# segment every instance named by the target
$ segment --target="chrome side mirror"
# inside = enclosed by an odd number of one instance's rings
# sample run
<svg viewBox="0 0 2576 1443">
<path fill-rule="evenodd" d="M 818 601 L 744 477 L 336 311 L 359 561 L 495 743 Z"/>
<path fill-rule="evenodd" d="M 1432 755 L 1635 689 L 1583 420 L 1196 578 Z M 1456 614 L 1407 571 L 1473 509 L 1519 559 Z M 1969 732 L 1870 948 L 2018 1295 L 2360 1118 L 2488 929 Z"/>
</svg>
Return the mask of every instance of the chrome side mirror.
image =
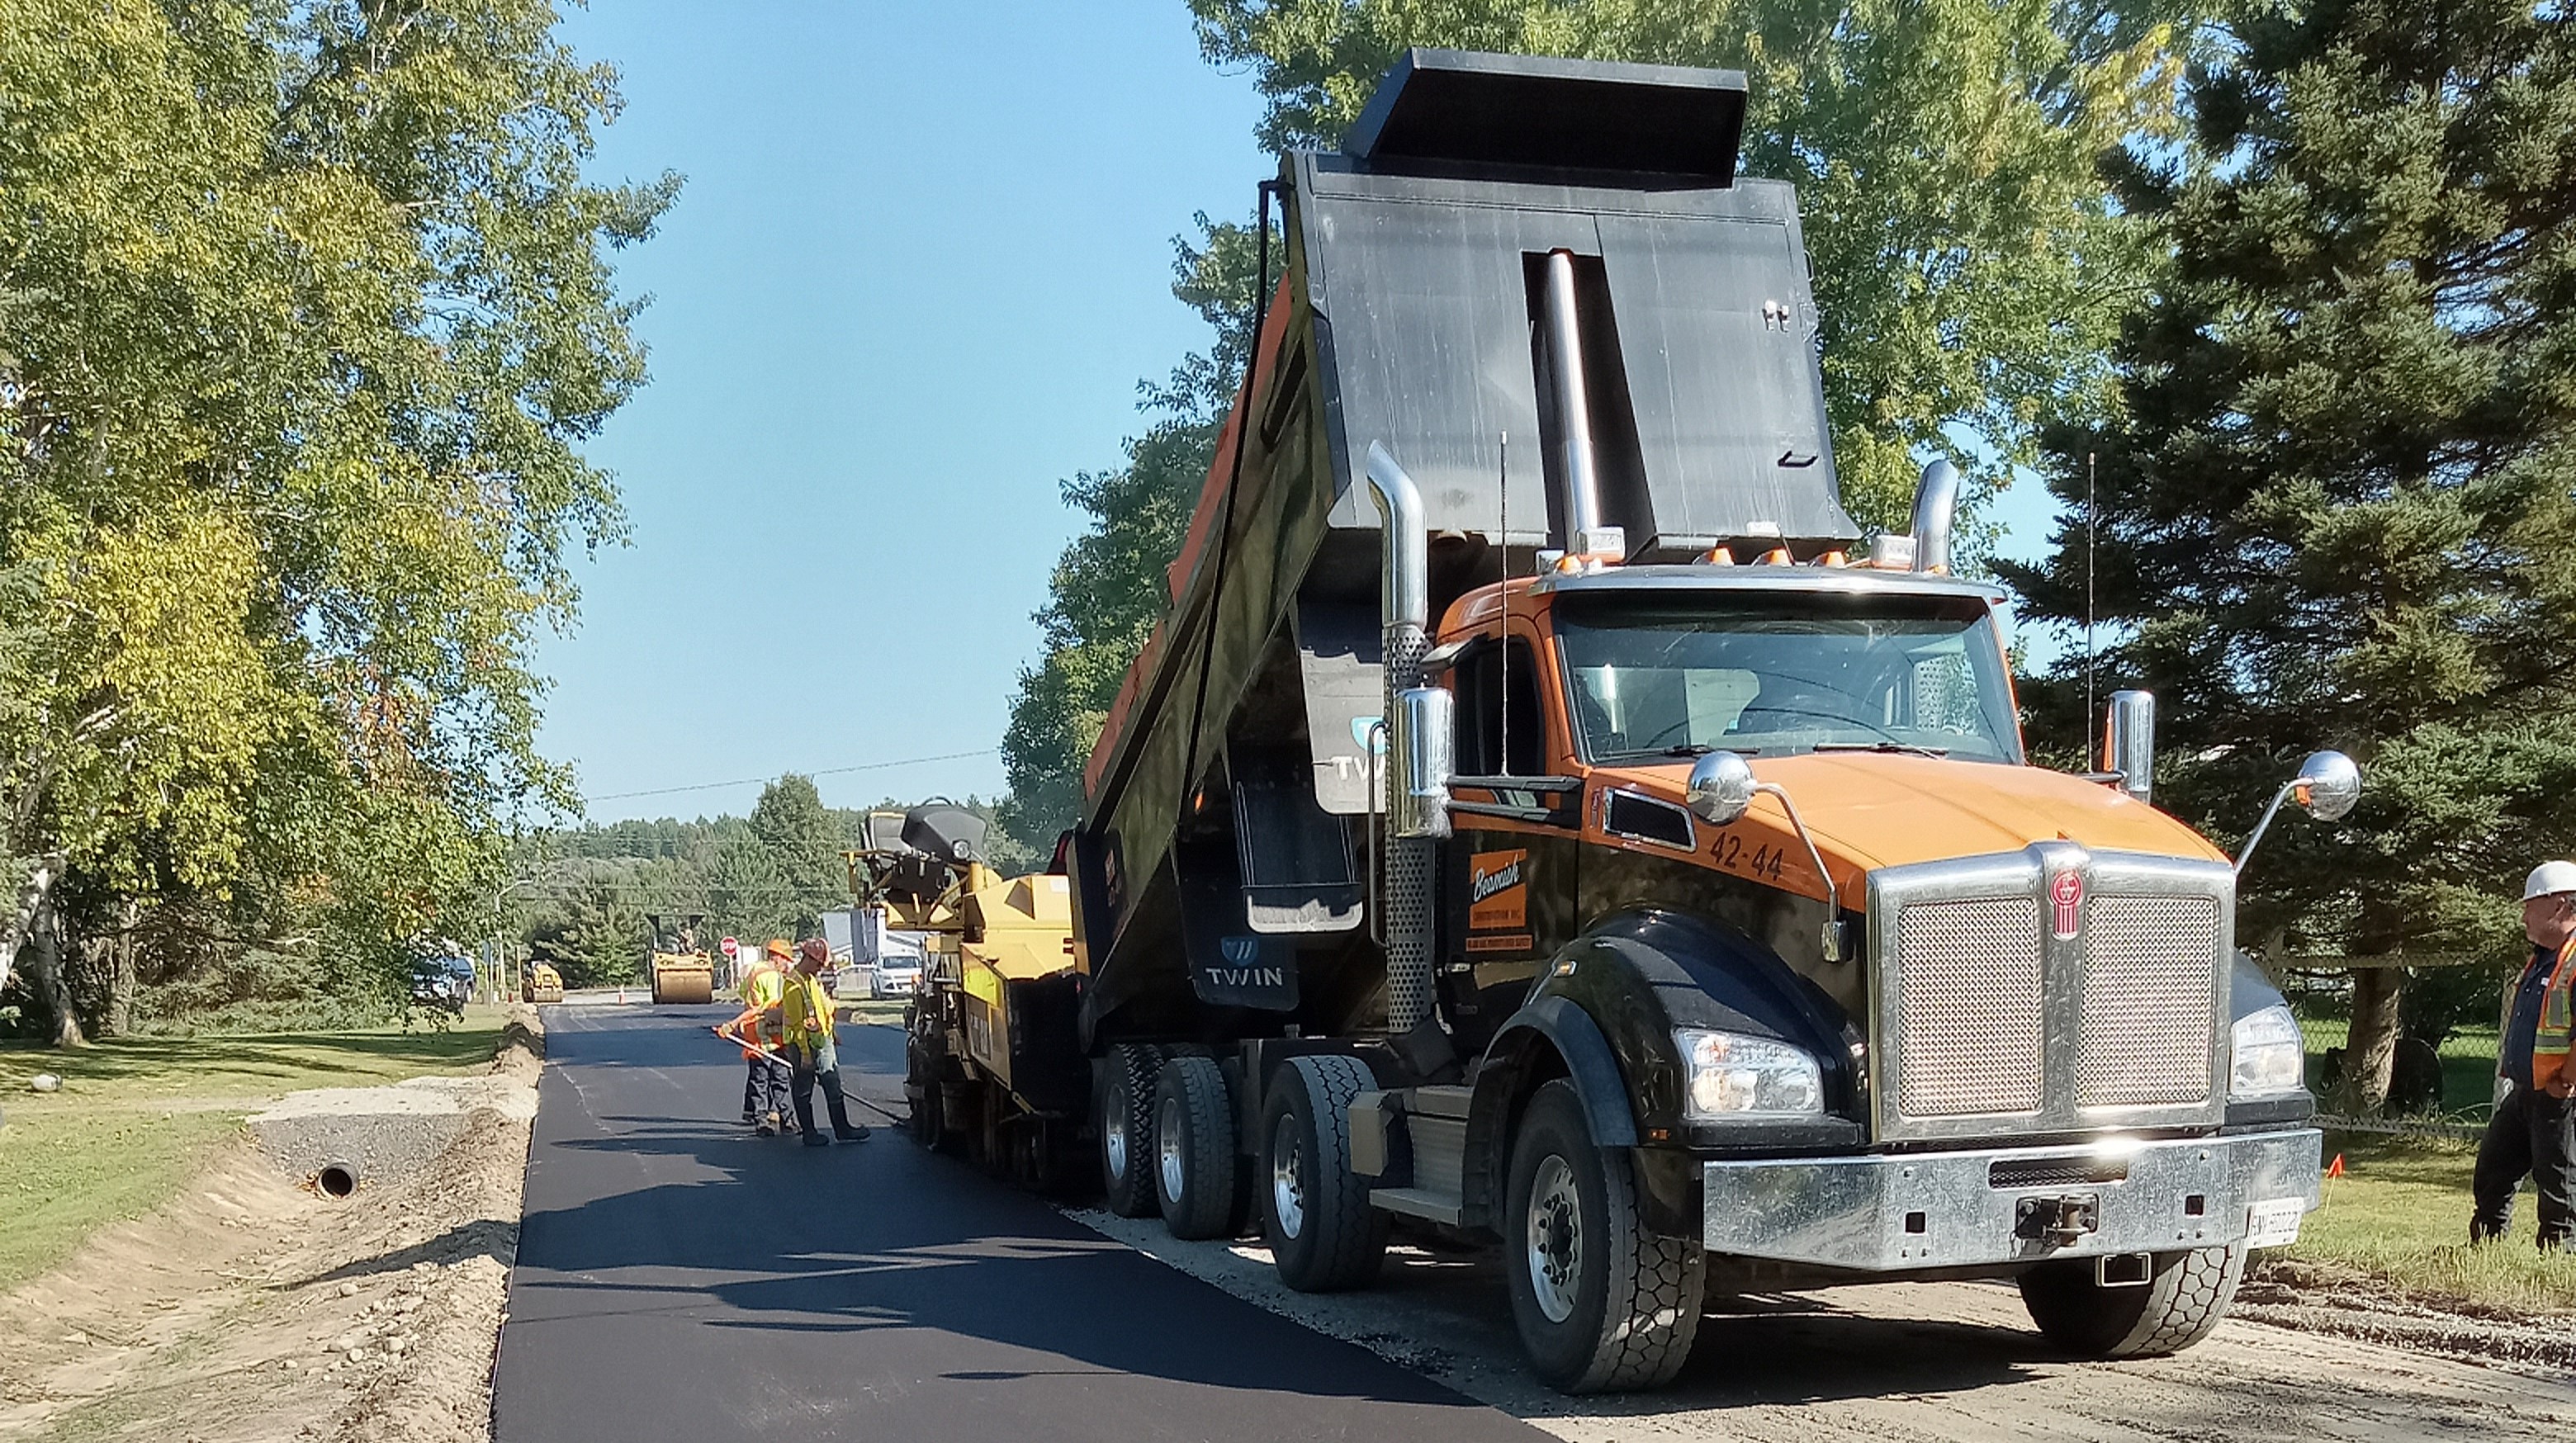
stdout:
<svg viewBox="0 0 2576 1443">
<path fill-rule="evenodd" d="M 2141 802 L 2151 802 L 2155 748 L 2154 737 L 2154 698 L 2151 692 L 2140 690 L 2113 691 L 2108 700 L 2103 741 L 2102 772 L 2117 775 L 2116 788 Z"/>
<path fill-rule="evenodd" d="M 1685 801 L 1690 813 L 1712 826 L 1727 826 L 1743 817 L 1757 793 L 1776 797 L 1805 849 L 1825 890 L 1826 919 L 1822 937 L 1822 954 L 1827 962 L 1845 960 L 1838 889 L 1819 848 L 1786 789 L 1775 783 L 1758 783 L 1745 756 L 1728 750 L 1703 754 L 1691 767 Z"/>
<path fill-rule="evenodd" d="M 1397 692 L 1390 738 L 1391 769 L 1389 797 L 1391 835 L 1402 838 L 1444 838 L 1452 834 L 1448 815 L 1449 785 L 1454 772 L 1453 695 L 1443 687 L 1416 687 Z"/>
<path fill-rule="evenodd" d="M 2321 751 L 2308 755 L 2292 783 L 2293 795 L 2316 819 L 2329 822 L 2339 820 L 2348 814 L 2356 804 L 2360 795 L 2361 779 L 2357 764 L 2345 754 L 2335 751 Z"/>
<path fill-rule="evenodd" d="M 1757 789 L 1757 782 L 1746 758 L 1732 751 L 1715 751 L 1697 758 L 1689 775 L 1686 802 L 1689 811 L 1712 826 L 1726 826 L 1741 818 L 1749 808 Z"/>
<path fill-rule="evenodd" d="M 2281 785 L 2234 862 L 2240 877 L 2284 802 L 2294 797 L 2320 821 L 2336 821 L 2348 814 L 2357 802 L 2362 785 L 2358 765 L 2348 756 L 2338 751 L 2320 751 L 2308 755 L 2293 778 Z"/>
</svg>

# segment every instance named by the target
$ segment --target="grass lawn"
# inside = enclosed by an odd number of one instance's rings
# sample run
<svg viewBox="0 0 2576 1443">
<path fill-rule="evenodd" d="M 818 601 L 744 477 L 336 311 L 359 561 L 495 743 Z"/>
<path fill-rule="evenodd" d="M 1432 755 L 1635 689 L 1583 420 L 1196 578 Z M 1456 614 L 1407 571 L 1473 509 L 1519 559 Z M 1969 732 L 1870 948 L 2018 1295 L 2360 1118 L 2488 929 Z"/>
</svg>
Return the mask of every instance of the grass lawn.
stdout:
<svg viewBox="0 0 2576 1443">
<path fill-rule="evenodd" d="M 2454 1302 L 2532 1312 L 2576 1312 L 2576 1256 L 2539 1254 L 2533 1246 L 2533 1201 L 2527 1189 L 2517 1204 L 2514 1236 L 2500 1244 L 2473 1248 L 2465 1243 L 2470 1206 L 2469 1185 L 2477 1144 L 2434 1137 L 2391 1137 L 2328 1133 L 2325 1155 L 2345 1158 L 2346 1176 L 2325 1180 L 2322 1207 L 2309 1215 L 2289 1257 L 2355 1269 L 2409 1293 Z"/>
<path fill-rule="evenodd" d="M 442 1032 L 387 1027 L 347 1032 L 116 1039 L 69 1051 L 0 1043 L 0 1218 L 0 1290 L 12 1287 L 60 1262 L 95 1228 L 144 1214 L 176 1194 L 209 1149 L 234 1132 L 241 1118 L 284 1093 L 310 1087 L 372 1085 L 425 1074 L 471 1072 L 492 1058 L 503 1018 L 500 1008 L 473 1007 L 462 1023 Z M 29 1090 L 28 1080 L 41 1072 L 62 1077 L 62 1090 L 47 1095 Z"/>
</svg>

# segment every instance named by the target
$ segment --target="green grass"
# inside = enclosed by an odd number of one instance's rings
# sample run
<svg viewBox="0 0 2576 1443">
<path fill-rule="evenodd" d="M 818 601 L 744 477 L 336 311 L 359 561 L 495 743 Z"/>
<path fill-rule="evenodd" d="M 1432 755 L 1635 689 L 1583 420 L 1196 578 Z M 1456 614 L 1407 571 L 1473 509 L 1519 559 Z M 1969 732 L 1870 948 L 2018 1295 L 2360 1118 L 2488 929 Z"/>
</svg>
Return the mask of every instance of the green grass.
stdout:
<svg viewBox="0 0 2576 1443">
<path fill-rule="evenodd" d="M 2492 1111 L 2498 1035 L 2494 1029 L 2460 1029 L 2447 1037 L 2437 1053 L 2443 1069 L 2442 1113 L 2447 1116 L 2480 1121 Z M 2345 1045 L 2348 1024 L 2338 1019 L 2308 1019 L 2301 1022 L 2307 1062 L 2307 1076 L 2313 1089 L 2324 1075 L 2323 1055 L 2327 1050 Z"/>
<path fill-rule="evenodd" d="M 2576 1312 L 2576 1255 L 2542 1255 L 2533 1247 L 2533 1201 L 2527 1190 L 2517 1203 L 2514 1236 L 2498 1244 L 2473 1248 L 2466 1243 L 2475 1142 L 2431 1137 L 2387 1137 L 2329 1133 L 2326 1157 L 2343 1156 L 2347 1175 L 2323 1182 L 2323 1206 L 2309 1215 L 2288 1257 L 2357 1271 L 2409 1294 L 2458 1305 L 2528 1312 Z"/>
<path fill-rule="evenodd" d="M 0 1291 L 57 1265 L 100 1226 L 144 1215 L 176 1194 L 212 1147 L 233 1133 L 242 1117 L 287 1092 L 311 1087 L 372 1085 L 425 1074 L 472 1071 L 491 1059 L 503 1019 L 499 1009 L 477 1007 L 447 1031 L 406 1031 L 391 1026 L 347 1032 L 116 1039 L 67 1051 L 0 1043 L 0 1218 Z M 31 1092 L 27 1082 L 42 1072 L 63 1078 L 60 1092 Z"/>
</svg>

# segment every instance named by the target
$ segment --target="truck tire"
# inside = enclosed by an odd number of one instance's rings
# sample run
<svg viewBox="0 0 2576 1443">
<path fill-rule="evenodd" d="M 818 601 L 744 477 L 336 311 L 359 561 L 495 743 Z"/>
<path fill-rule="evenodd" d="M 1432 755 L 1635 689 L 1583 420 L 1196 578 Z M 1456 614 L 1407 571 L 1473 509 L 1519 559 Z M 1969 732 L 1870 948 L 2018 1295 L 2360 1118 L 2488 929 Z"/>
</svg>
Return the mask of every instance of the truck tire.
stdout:
<svg viewBox="0 0 2576 1443">
<path fill-rule="evenodd" d="M 2239 1244 L 2224 1247 L 2155 1254 L 2146 1284 L 2104 1287 L 2097 1279 L 2096 1260 L 2086 1257 L 2043 1263 L 2021 1274 L 2018 1285 L 2029 1314 L 2046 1339 L 2080 1358 L 2154 1357 L 2186 1349 L 2208 1335 L 2227 1313 L 2241 1279 L 2247 1251 Z"/>
<path fill-rule="evenodd" d="M 1176 1239 L 1201 1240 L 1232 1236 L 1237 1222 L 1238 1165 L 1234 1109 L 1223 1074 L 1214 1059 L 1202 1056 L 1177 1056 L 1163 1062 L 1154 1092 L 1154 1123 L 1150 1170 L 1158 1204 L 1168 1231 Z"/>
<path fill-rule="evenodd" d="M 1157 1048 L 1139 1044 L 1118 1044 L 1110 1048 L 1100 1072 L 1096 1119 L 1100 1148 L 1100 1172 L 1108 1210 L 1119 1217 L 1137 1218 L 1152 1216 L 1158 1207 L 1153 1182 L 1153 1096 L 1162 1059 Z"/>
<path fill-rule="evenodd" d="M 1513 1138 L 1503 1217 L 1504 1265 L 1516 1327 L 1537 1375 L 1568 1394 L 1653 1389 L 1673 1379 L 1695 1340 L 1702 1306 L 1705 1264 L 1699 1243 L 1657 1236 L 1642 1227 L 1631 1160 L 1624 1149 L 1596 1147 L 1572 1083 L 1559 1078 L 1540 1087 L 1524 1111 Z"/>
<path fill-rule="evenodd" d="M 1349 1107 L 1354 1096 L 1377 1085 L 1367 1066 L 1356 1058 L 1326 1055 L 1293 1057 L 1274 1073 L 1262 1120 L 1261 1145 L 1253 1169 L 1264 1235 L 1282 1282 L 1303 1293 L 1352 1289 L 1372 1279 L 1382 1266 L 1389 1219 L 1368 1204 L 1368 1184 L 1351 1166 Z"/>
</svg>

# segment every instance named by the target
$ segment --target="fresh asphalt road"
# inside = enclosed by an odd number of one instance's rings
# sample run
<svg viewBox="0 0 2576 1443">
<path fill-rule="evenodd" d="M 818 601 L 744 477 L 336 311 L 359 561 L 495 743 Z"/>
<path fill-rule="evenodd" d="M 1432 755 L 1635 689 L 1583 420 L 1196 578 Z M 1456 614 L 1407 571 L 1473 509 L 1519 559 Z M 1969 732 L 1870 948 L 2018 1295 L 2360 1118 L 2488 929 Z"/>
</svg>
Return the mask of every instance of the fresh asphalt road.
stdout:
<svg viewBox="0 0 2576 1443">
<path fill-rule="evenodd" d="M 502 1443 L 755 1437 L 1029 1443 L 1035 1440 L 1269 1440 L 1403 1437 L 1409 1443 L 1532 1443 L 1545 1435 L 1349 1344 L 1323 1337 L 1110 1241 L 958 1161 L 922 1153 L 880 1115 L 852 1110 L 877 1130 L 872 1142 L 821 1149 L 757 1138 L 737 1122 L 743 1073 L 737 1052 L 708 1033 L 721 1008 L 549 1008 L 548 1052 L 526 1181 L 525 1215 L 495 1376 L 496 1437 Z M 901 1035 L 891 1028 L 850 1026 L 843 1031 L 843 1076 L 855 1093 L 901 1115 Z"/>
</svg>

